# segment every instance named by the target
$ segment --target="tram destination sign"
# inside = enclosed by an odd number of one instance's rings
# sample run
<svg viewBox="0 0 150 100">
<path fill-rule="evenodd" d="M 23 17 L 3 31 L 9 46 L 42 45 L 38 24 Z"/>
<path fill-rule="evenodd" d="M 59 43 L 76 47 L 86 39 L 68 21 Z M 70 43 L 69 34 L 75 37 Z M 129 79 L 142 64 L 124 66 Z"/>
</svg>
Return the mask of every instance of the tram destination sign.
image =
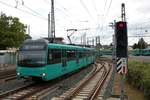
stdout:
<svg viewBox="0 0 150 100">
<path fill-rule="evenodd" d="M 45 49 L 45 45 L 40 45 L 42 44 L 39 45 L 35 44 L 37 45 L 33 45 L 29 44 L 31 45 L 23 45 L 21 48 L 21 50 L 41 50 Z"/>
</svg>

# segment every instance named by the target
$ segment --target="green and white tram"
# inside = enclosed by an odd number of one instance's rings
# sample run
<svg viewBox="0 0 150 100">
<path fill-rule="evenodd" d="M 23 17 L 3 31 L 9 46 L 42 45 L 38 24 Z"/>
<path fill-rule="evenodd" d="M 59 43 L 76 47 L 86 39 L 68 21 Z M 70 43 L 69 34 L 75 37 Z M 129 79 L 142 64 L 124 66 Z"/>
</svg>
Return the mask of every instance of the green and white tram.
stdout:
<svg viewBox="0 0 150 100">
<path fill-rule="evenodd" d="M 48 43 L 48 41 L 43 39 L 38 39 L 40 40 L 27 40 L 23 43 L 18 52 L 17 69 L 17 74 L 18 78 L 22 78 L 31 77 L 35 79 L 37 79 L 39 78 L 45 81 L 47 81 L 53 79 L 54 79 L 63 75 L 79 69 L 88 65 L 89 64 L 94 63 L 94 62 L 96 58 L 96 51 L 94 48 L 90 48 L 77 46 L 61 44 Z"/>
</svg>

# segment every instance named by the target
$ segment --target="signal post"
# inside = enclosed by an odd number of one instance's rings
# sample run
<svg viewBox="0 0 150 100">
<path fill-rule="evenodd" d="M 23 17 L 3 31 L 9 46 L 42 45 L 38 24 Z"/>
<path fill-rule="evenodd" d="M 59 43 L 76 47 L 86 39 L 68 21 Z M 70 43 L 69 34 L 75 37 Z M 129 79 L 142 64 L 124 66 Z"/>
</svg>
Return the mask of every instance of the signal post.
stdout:
<svg viewBox="0 0 150 100">
<path fill-rule="evenodd" d="M 121 78 L 120 83 L 120 93 L 121 91 L 120 95 L 120 99 L 123 100 L 124 100 L 125 97 L 124 92 L 124 86 L 126 73 L 127 73 L 128 54 L 127 50 L 128 52 L 128 45 L 127 30 L 127 23 L 123 21 L 118 21 L 120 22 L 116 22 L 115 27 L 115 39 L 116 43 L 115 41 L 116 45 L 116 68 L 118 75 L 119 73 Z"/>
</svg>

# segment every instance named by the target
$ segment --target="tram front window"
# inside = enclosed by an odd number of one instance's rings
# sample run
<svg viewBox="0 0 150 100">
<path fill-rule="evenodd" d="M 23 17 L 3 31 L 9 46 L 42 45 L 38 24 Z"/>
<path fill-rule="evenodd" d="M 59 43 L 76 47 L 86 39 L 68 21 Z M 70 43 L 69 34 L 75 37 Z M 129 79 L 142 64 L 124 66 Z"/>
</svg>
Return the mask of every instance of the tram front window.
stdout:
<svg viewBox="0 0 150 100">
<path fill-rule="evenodd" d="M 38 67 L 46 65 L 46 50 L 45 49 L 41 50 L 43 49 L 37 49 L 37 46 L 36 49 L 33 49 L 33 46 L 32 49 L 30 48 L 27 49 L 21 48 L 19 52 L 18 60 L 18 64 L 19 66 L 28 67 Z"/>
</svg>

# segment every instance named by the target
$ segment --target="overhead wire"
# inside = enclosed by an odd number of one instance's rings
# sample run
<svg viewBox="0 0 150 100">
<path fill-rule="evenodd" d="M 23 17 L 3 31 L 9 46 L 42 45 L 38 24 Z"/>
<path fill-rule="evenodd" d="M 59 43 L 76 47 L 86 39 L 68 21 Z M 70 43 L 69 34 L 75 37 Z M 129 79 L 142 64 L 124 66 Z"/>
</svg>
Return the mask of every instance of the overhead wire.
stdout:
<svg viewBox="0 0 150 100">
<path fill-rule="evenodd" d="M 60 7 L 61 5 L 61 9 L 62 8 L 67 12 L 69 12 L 69 10 L 68 10 L 58 2 L 56 0 L 56 5 L 57 3 Z"/>
<path fill-rule="evenodd" d="M 63 9 L 55 8 L 57 9 L 63 13 L 65 15 L 67 16 L 65 17 L 69 17 L 68 18 L 67 22 L 69 20 L 69 21 L 71 24 L 73 20 L 70 19 L 72 17 L 71 14 L 67 8 L 66 8 L 58 2 L 56 0 L 56 5 L 60 5 L 58 6 L 62 8 Z"/>
<path fill-rule="evenodd" d="M 106 11 L 106 15 L 105 13 L 104 19 L 102 23 L 102 25 L 100 31 L 102 32 L 103 31 L 103 27 L 107 17 L 112 3 L 112 0 L 110 0 L 109 6 L 107 10 Z M 107 1 L 108 0 L 106 0 L 106 1 Z"/>
<path fill-rule="evenodd" d="M 107 3 L 107 0 L 105 0 L 104 11 L 105 11 Z"/>
<path fill-rule="evenodd" d="M 98 17 L 97 18 L 97 25 L 99 28 L 99 15 L 98 11 L 96 7 L 95 0 L 92 0 L 92 3 L 94 8 L 96 12 Z"/>
<path fill-rule="evenodd" d="M 51 2 L 50 2 L 46 0 L 41 0 L 43 1 L 49 6 L 51 7 Z M 56 7 L 55 8 L 54 10 L 57 11 L 55 10 L 62 12 L 62 10 Z M 67 18 L 69 16 L 65 13 L 63 13 L 64 17 L 63 15 L 64 19 L 66 15 Z M 58 21 L 62 21 L 59 19 L 55 18 L 57 24 Z M 59 24 L 56 26 L 63 27 L 65 26 Z M 64 31 L 63 28 L 62 30 Z M 55 2 L 56 2 L 56 1 L 55 0 Z M 56 4 L 55 3 L 55 5 L 56 5 Z M 58 29 L 57 30 L 58 32 Z"/>
<path fill-rule="evenodd" d="M 55 1 L 57 6 L 58 3 L 59 7 L 63 8 L 61 9 L 60 9 L 56 7 L 56 10 L 63 13 L 67 18 L 68 16 L 68 19 L 67 22 L 69 20 L 70 23 L 72 23 L 72 21 L 73 20 L 69 19 L 70 17 L 71 19 L 70 12 L 67 10 L 69 9 L 67 9 L 59 3 L 60 2 Z M 44 0 L 45 3 L 49 5 L 50 3 L 46 0 Z M 64 18 L 65 18 L 65 17 L 64 16 Z"/>
<path fill-rule="evenodd" d="M 64 10 L 62 10 L 58 8 L 60 12 L 61 10 L 68 18 L 72 17 L 71 14 L 67 8 L 66 8 L 58 2 L 56 0 L 56 6 L 58 3 L 59 7 L 63 8 L 62 9 Z M 71 23 L 72 23 L 72 20 L 69 19 Z M 56 7 L 56 9 L 57 9 L 57 8 Z"/>
<path fill-rule="evenodd" d="M 112 1 L 113 0 L 110 1 L 109 6 L 106 11 L 106 7 L 108 2 L 109 1 L 105 0 L 104 9 L 104 13 L 102 19 L 103 17 L 101 27 L 99 24 L 96 29 L 99 31 L 97 31 L 100 36 L 99 32 L 100 34 L 101 32 L 101 37 L 105 38 L 104 37 L 104 35 L 102 35 L 103 33 L 104 24 L 108 15 L 110 7 L 111 7 Z M 105 14 L 105 12 L 106 12 L 106 13 Z M 109 35 L 109 37 L 110 37 L 110 36 Z M 101 42 L 102 42 L 102 41 L 101 40 Z"/>
<path fill-rule="evenodd" d="M 17 8 L 18 4 L 19 1 L 17 0 L 15 0 L 16 4 L 15 8 Z"/>
<path fill-rule="evenodd" d="M 47 4 L 51 4 L 50 5 L 52 4 L 46 0 L 43 1 Z"/>
<path fill-rule="evenodd" d="M 16 9 L 20 11 L 28 14 L 42 19 L 46 20 L 48 20 L 40 16 L 38 16 L 32 13 L 22 9 L 15 7 L 12 5 L 6 3 L 2 1 L 0 1 L 0 3 L 6 6 Z"/>
<path fill-rule="evenodd" d="M 70 16 L 60 9 L 58 8 L 55 9 L 63 13 L 66 17 L 70 17 Z"/>
<path fill-rule="evenodd" d="M 92 3 L 95 10 L 97 14 L 97 28 L 95 29 L 96 33 L 100 34 L 99 33 L 100 25 L 99 20 L 100 18 L 99 17 L 100 13 L 99 15 L 95 2 L 95 0 L 92 0 Z"/>
<path fill-rule="evenodd" d="M 80 1 L 80 2 L 82 6 L 90 17 L 93 21 L 94 24 L 97 24 L 95 20 L 87 7 L 85 3 L 81 0 Z M 93 1 L 94 10 L 95 9 L 97 13 L 98 13 L 97 8 L 96 9 L 95 5 Z M 88 30 L 90 33 L 91 30 L 92 29 Z M 95 30 L 95 29 L 94 28 L 94 30 Z M 97 14 L 97 15 L 98 15 L 98 14 Z"/>
<path fill-rule="evenodd" d="M 59 6 L 61 6 L 62 9 L 58 8 L 56 6 L 54 10 L 61 12 L 64 16 L 63 17 L 66 18 L 66 17 L 69 17 L 67 18 L 68 20 L 67 21 L 69 20 L 69 21 L 71 24 L 72 20 L 69 19 L 71 16 L 65 12 L 69 12 L 67 9 L 61 5 L 60 3 L 57 2 L 57 1 L 55 1 L 55 5 L 59 4 Z M 46 0 L 43 0 L 47 5 L 51 6 L 51 3 L 49 1 Z M 62 9 L 64 9 L 62 10 Z M 63 11 L 64 10 L 64 11 Z"/>
<path fill-rule="evenodd" d="M 24 7 L 36 14 L 42 17 L 47 20 L 49 19 L 46 18 L 42 15 L 32 9 L 25 5 L 22 6 Z"/>
<path fill-rule="evenodd" d="M 18 8 L 18 4 L 21 4 L 21 6 L 22 6 L 34 13 L 38 15 L 39 16 L 43 17 L 44 19 L 49 20 L 42 15 L 29 7 L 25 5 L 23 0 L 22 1 L 22 3 L 21 3 L 17 0 L 15 0 L 16 2 L 16 8 Z"/>
<path fill-rule="evenodd" d="M 98 11 L 95 4 L 95 0 L 92 0 L 93 6 L 96 12 L 98 13 Z"/>
<path fill-rule="evenodd" d="M 65 14 L 68 18 L 69 16 L 70 15 L 66 14 L 67 13 L 62 10 L 56 7 L 55 6 L 56 10 L 62 11 L 64 15 Z M 56 4 L 59 4 L 64 10 L 68 12 L 66 8 L 61 5 L 57 2 L 55 0 Z M 51 6 L 51 3 L 46 0 L 43 1 L 46 3 L 46 4 Z"/>
<path fill-rule="evenodd" d="M 90 12 L 82 0 L 80 0 L 80 2 L 83 7 L 86 11 L 93 21 L 95 24 L 96 22 L 92 16 Z"/>
<path fill-rule="evenodd" d="M 105 17 L 107 17 L 108 14 L 112 3 L 112 0 L 110 0 L 109 6 L 107 10 L 106 15 Z M 106 19 L 107 18 L 105 18 L 105 19 Z"/>
</svg>

